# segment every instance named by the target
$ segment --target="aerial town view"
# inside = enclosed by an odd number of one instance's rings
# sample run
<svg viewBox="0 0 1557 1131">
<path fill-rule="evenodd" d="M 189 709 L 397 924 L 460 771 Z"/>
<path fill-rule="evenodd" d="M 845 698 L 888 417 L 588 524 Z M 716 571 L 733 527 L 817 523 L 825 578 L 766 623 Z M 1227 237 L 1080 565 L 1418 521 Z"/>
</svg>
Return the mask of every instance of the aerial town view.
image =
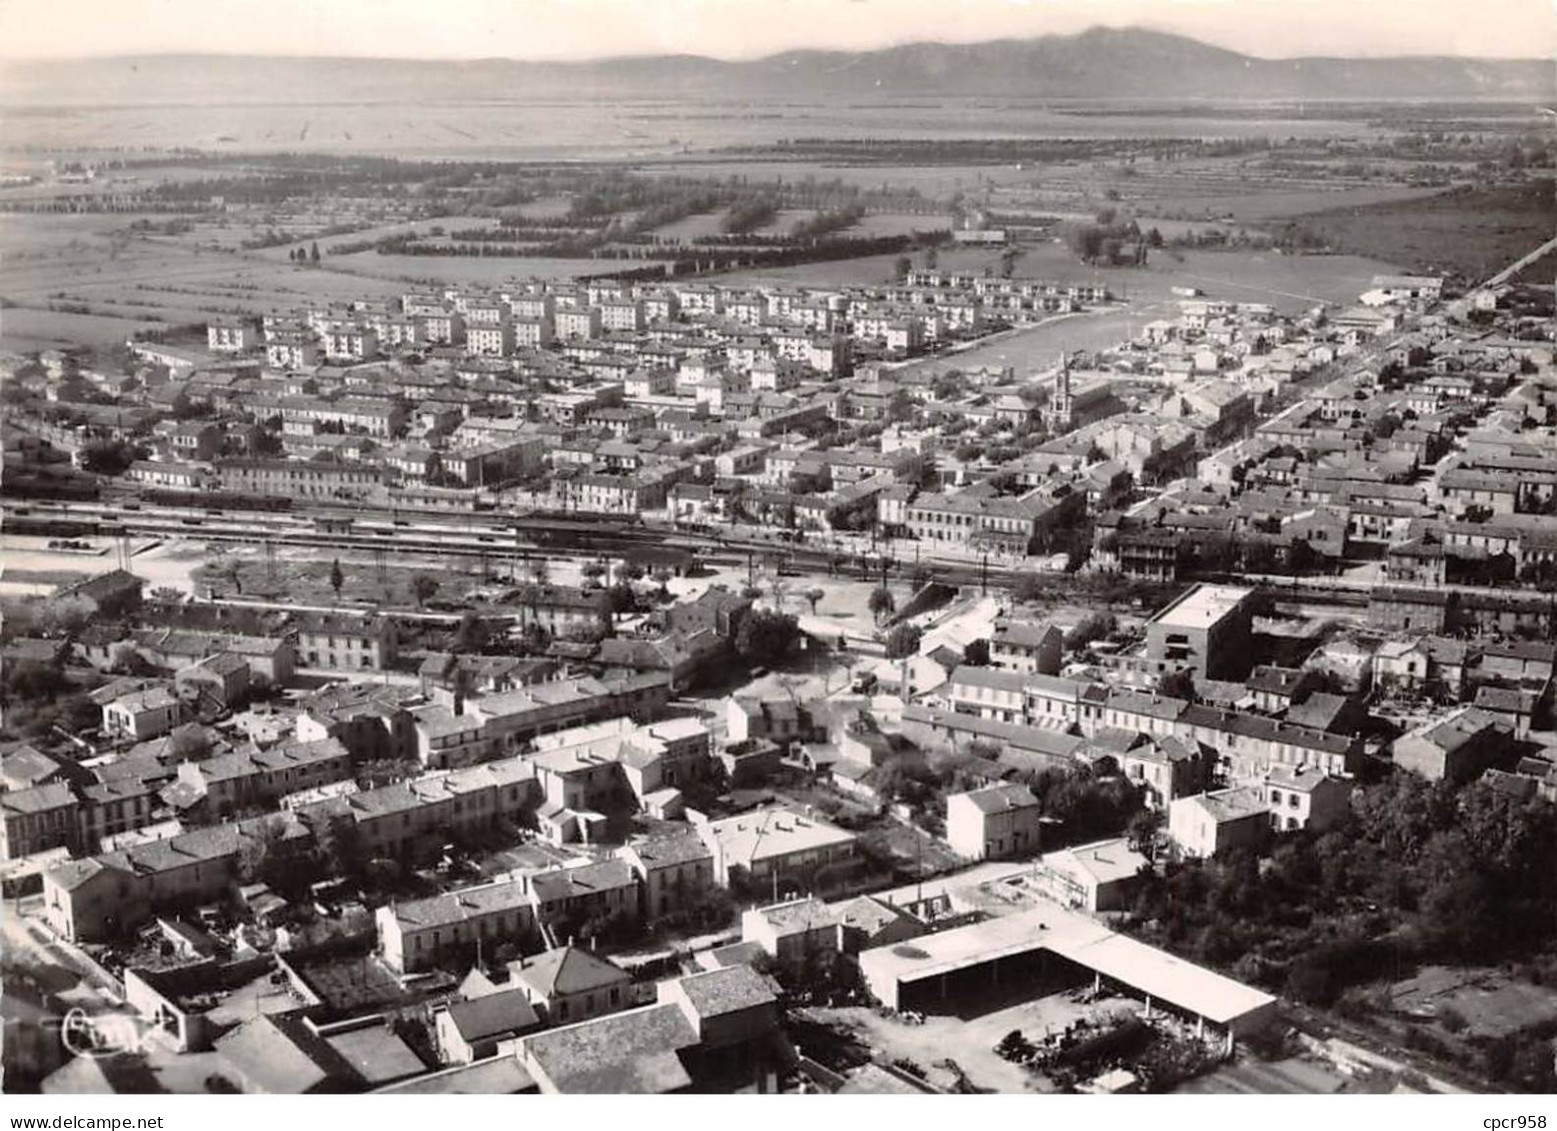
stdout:
<svg viewBox="0 0 1557 1131">
<path fill-rule="evenodd" d="M 0 5 L 0 369 L 4 570 L 0 580 L 0 872 L 4 1091 L 11 1097 L 199 1094 L 921 1094 L 1460 1095 L 1557 1094 L 1557 67 L 1557 21 L 1547 0 L 1490 0 L 1476 29 L 1450 4 L 1297 2 L 1290 28 L 1275 6 L 803 0 L 688 0 L 685 28 L 648 35 L 620 0 L 517 4 L 487 35 L 446 5 L 311 0 L 105 5 Z"/>
</svg>

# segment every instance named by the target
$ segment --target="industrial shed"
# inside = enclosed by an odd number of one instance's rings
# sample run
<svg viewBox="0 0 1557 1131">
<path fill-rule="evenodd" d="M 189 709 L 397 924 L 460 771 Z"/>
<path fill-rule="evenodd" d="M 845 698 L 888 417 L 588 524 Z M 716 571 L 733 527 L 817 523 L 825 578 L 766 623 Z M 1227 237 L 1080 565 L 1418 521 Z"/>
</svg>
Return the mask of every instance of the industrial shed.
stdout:
<svg viewBox="0 0 1557 1131">
<path fill-rule="evenodd" d="M 1148 1011 L 1163 1007 L 1204 1027 L 1208 1023 L 1232 1040 L 1260 1031 L 1275 1016 L 1275 997 L 1117 933 L 1090 918 L 1055 907 L 1013 914 L 897 944 L 868 949 L 859 955 L 860 972 L 873 995 L 891 1009 L 934 1008 L 934 1003 L 973 984 L 995 985 L 1008 978 L 1036 979 L 1049 992 L 1086 981 L 1089 974 L 1096 985 L 1106 981 L 1143 1000 Z"/>
</svg>

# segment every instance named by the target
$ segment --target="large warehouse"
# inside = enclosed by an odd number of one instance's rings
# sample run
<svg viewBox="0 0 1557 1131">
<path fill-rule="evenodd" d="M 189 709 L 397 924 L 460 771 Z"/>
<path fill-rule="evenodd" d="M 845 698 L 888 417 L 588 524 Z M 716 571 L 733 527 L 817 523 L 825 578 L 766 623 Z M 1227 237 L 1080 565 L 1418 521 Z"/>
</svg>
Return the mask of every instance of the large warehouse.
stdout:
<svg viewBox="0 0 1557 1131">
<path fill-rule="evenodd" d="M 1005 979 L 1035 980 L 1056 989 L 1086 981 L 1105 982 L 1143 1000 L 1147 1009 L 1162 1008 L 1226 1034 L 1228 1042 L 1262 1029 L 1274 1017 L 1276 998 L 1113 931 L 1093 919 L 1055 907 L 999 917 L 903 943 L 865 950 L 858 958 L 862 976 L 874 996 L 888 1008 L 935 1010 L 936 1001 L 961 996 L 970 985 L 995 985 Z"/>
</svg>

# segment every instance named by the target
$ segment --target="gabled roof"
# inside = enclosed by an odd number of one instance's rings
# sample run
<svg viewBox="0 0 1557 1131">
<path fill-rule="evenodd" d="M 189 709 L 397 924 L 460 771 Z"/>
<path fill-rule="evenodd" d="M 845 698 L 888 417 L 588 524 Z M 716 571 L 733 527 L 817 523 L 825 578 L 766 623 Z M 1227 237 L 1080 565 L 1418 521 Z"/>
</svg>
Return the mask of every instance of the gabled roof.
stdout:
<svg viewBox="0 0 1557 1131">
<path fill-rule="evenodd" d="M 1002 783 L 961 794 L 982 813 L 991 814 L 1017 809 L 1035 808 L 1040 804 L 1027 786 L 1015 783 Z"/>
<path fill-rule="evenodd" d="M 684 834 L 658 837 L 637 841 L 625 846 L 650 870 L 681 865 L 711 859 L 712 854 L 707 845 L 694 833 L 689 832 Z"/>
<path fill-rule="evenodd" d="M 1219 824 L 1249 817 L 1256 814 L 1266 814 L 1267 808 L 1260 790 L 1246 787 L 1235 787 L 1214 792 L 1205 793 L 1175 800 L 1172 805 L 1188 804 L 1198 807 Z"/>
<path fill-rule="evenodd" d="M 449 1018 L 459 1033 L 467 1042 L 487 1039 L 501 1035 L 521 1033 L 539 1026 L 540 1020 L 522 988 L 500 990 L 466 1001 L 451 1003 L 448 1007 Z"/>
<path fill-rule="evenodd" d="M 24 782 L 33 786 L 43 782 L 61 772 L 61 764 L 30 745 L 22 745 L 5 753 L 0 759 L 5 781 Z"/>
<path fill-rule="evenodd" d="M 691 1078 L 677 1053 L 698 1045 L 698 1035 L 680 1006 L 667 1003 L 621 1012 L 569 1026 L 542 1032 L 522 1039 L 527 1063 L 533 1063 L 550 1087 L 559 1093 L 618 1094 L 649 1094 L 676 1091 L 691 1086 Z"/>
<path fill-rule="evenodd" d="M 632 979 L 626 972 L 589 952 L 575 947 L 563 946 L 523 960 L 512 968 L 515 977 L 547 999 L 590 992 L 628 983 Z"/>
<path fill-rule="evenodd" d="M 9 813 L 24 814 L 36 814 L 75 804 L 76 798 L 70 786 L 63 782 L 55 782 L 23 789 L 0 793 L 0 808 Z"/>
<path fill-rule="evenodd" d="M 1341 719 L 1350 704 L 1349 700 L 1344 696 L 1329 692 L 1314 692 L 1301 702 L 1290 707 L 1287 712 L 1287 721 L 1299 726 L 1328 731 Z"/>
<path fill-rule="evenodd" d="M 139 591 L 146 583 L 143 579 L 123 569 L 115 569 L 62 587 L 56 593 L 56 597 L 83 597 L 99 600 L 132 590 Z"/>
<path fill-rule="evenodd" d="M 680 986 L 700 1022 L 724 1015 L 776 1003 L 777 998 L 768 980 L 747 965 L 735 965 L 716 970 L 684 977 L 679 980 Z"/>
<path fill-rule="evenodd" d="M 360 1083 L 360 1076 L 344 1058 L 314 1033 L 310 1032 L 298 1014 L 257 1016 L 215 1041 L 215 1051 L 243 1075 L 247 1084 L 255 1090 L 272 1094 L 298 1094 L 339 1089 Z"/>
</svg>

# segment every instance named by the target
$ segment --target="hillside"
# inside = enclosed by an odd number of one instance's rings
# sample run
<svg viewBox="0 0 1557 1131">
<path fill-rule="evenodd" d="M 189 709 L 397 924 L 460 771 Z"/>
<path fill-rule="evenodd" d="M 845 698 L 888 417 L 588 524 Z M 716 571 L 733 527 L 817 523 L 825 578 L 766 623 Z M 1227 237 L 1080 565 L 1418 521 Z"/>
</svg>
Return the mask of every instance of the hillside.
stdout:
<svg viewBox="0 0 1557 1131">
<path fill-rule="evenodd" d="M 188 103 L 467 102 L 539 96 L 736 98 L 756 101 L 824 97 L 1000 96 L 1004 97 L 1257 100 L 1436 98 L 1552 99 L 1557 96 L 1557 74 L 1549 61 L 1413 57 L 1374 59 L 1260 59 L 1165 33 L 1097 28 L 1075 35 L 954 45 L 926 42 L 862 53 L 802 50 L 739 63 L 692 56 L 639 57 L 575 63 L 533 63 L 501 58 L 461 62 L 406 60 L 232 56 L 157 56 L 19 63 L 0 67 L 0 101 L 12 105 L 107 105 Z"/>
</svg>

